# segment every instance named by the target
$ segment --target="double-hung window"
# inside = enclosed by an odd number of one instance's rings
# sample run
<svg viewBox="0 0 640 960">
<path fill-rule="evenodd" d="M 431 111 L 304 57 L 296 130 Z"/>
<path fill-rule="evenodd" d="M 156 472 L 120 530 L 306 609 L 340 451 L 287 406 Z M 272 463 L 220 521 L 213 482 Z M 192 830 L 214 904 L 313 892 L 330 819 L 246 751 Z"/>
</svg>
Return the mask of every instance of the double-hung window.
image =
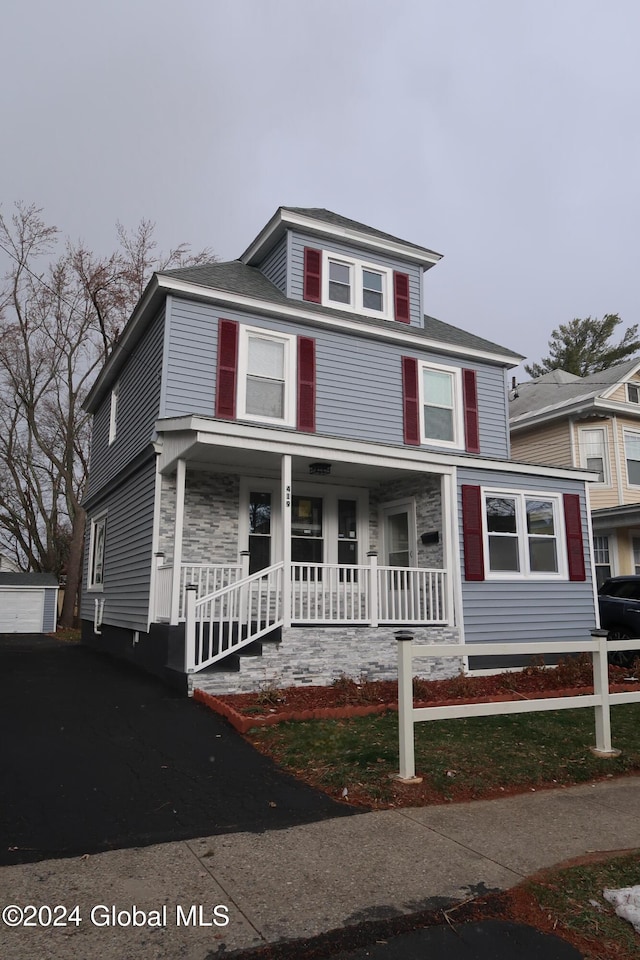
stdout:
<svg viewBox="0 0 640 960">
<path fill-rule="evenodd" d="M 560 536 L 561 524 L 561 506 L 558 496 L 496 491 L 484 491 L 485 555 L 488 559 L 487 577 L 515 577 L 552 578 L 566 575 L 562 540 Z"/>
<path fill-rule="evenodd" d="M 605 430 L 601 428 L 581 428 L 579 432 L 580 460 L 582 466 L 589 470 L 598 474 L 598 483 L 608 483 L 608 462 Z"/>
<path fill-rule="evenodd" d="M 90 589 L 102 590 L 104 581 L 104 570 L 106 527 L 106 514 L 92 520 L 91 525 L 88 585 Z"/>
<path fill-rule="evenodd" d="M 118 380 L 114 386 L 111 393 L 110 410 L 109 445 L 110 445 L 115 441 L 117 432 L 118 411 L 119 401 L 120 384 Z"/>
<path fill-rule="evenodd" d="M 239 417 L 267 423 L 293 424 L 295 400 L 295 338 L 287 335 L 281 335 L 254 328 L 242 327 L 238 366 L 238 379 Z"/>
<path fill-rule="evenodd" d="M 627 382 L 626 386 L 627 388 L 627 399 L 629 403 L 640 404 L 640 383 L 635 383 Z"/>
<path fill-rule="evenodd" d="M 631 486 L 640 486 L 640 433 L 629 431 L 624 431 L 624 441 L 628 483 Z"/>
<path fill-rule="evenodd" d="M 459 447 L 463 445 L 462 396 L 461 373 L 459 369 L 435 364 L 422 364 L 421 369 L 419 387 L 421 399 L 420 405 L 421 415 L 422 441 L 440 446 Z"/>
<path fill-rule="evenodd" d="M 324 253 L 322 302 L 326 305 L 347 309 L 369 316 L 392 320 L 393 306 L 393 273 L 390 269 L 354 259 L 333 254 L 326 251 Z"/>
</svg>

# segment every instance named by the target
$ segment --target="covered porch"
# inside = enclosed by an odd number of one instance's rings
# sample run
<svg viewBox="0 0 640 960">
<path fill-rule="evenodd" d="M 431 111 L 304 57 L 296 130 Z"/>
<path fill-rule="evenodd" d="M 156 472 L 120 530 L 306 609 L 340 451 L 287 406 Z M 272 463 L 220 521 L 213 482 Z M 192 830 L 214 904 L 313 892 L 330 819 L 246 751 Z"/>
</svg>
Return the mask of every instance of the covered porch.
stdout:
<svg viewBox="0 0 640 960">
<path fill-rule="evenodd" d="M 299 438 L 290 436 L 269 450 L 272 431 L 265 430 L 259 445 L 220 442 L 220 436 L 198 433 L 165 436 L 158 463 L 159 505 L 156 565 L 153 581 L 151 617 L 154 622 L 185 626 L 185 671 L 198 671 L 280 628 L 311 627 L 453 626 L 458 620 L 456 594 L 457 529 L 453 469 L 432 462 L 412 449 L 406 457 L 381 456 L 379 446 L 365 454 L 337 447 L 301 450 Z M 228 425 L 213 421 L 215 430 Z"/>
</svg>

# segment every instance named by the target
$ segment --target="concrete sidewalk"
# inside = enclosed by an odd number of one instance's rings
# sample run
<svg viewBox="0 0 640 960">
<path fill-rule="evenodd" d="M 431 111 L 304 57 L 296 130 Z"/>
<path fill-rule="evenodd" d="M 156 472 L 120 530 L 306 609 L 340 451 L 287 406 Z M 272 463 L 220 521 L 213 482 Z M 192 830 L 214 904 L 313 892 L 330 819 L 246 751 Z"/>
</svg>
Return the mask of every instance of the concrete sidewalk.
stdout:
<svg viewBox="0 0 640 960">
<path fill-rule="evenodd" d="M 227 953 L 292 939 L 310 937 L 367 920 L 384 919 L 450 904 L 488 891 L 508 889 L 535 871 L 592 851 L 609 851 L 640 847 L 640 777 L 634 777 L 577 787 L 532 793 L 499 800 L 378 812 L 329 820 L 261 833 L 239 833 L 104 853 L 84 858 L 40 862 L 0 868 L 0 904 L 64 906 L 71 910 L 77 903 L 79 923 L 44 929 L 0 926 L 0 955 L 7 960 L 67 960 L 74 957 L 150 960 L 206 960 L 223 948 Z M 104 909 L 91 912 L 97 905 L 131 913 L 133 905 L 147 914 L 145 926 L 112 926 L 114 916 Z M 226 912 L 211 913 L 217 904 L 228 908 L 228 925 L 217 926 Z"/>
</svg>

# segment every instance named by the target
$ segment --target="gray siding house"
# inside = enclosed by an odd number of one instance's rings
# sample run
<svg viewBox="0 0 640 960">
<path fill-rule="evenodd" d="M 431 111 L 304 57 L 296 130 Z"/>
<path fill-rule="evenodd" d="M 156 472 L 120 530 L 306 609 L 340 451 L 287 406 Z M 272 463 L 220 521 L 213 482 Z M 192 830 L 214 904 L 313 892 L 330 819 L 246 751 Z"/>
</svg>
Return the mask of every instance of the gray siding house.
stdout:
<svg viewBox="0 0 640 960">
<path fill-rule="evenodd" d="M 559 467 L 537 468 L 510 460 L 506 373 L 522 359 L 519 354 L 423 314 L 423 274 L 439 262 L 439 254 L 325 210 L 281 207 L 239 259 L 155 274 L 86 401 L 93 418 L 93 443 L 86 506 L 88 517 L 82 616 L 84 642 L 135 661 L 191 690 L 194 684 L 214 692 L 254 689 L 263 683 L 326 683 L 343 673 L 387 678 L 395 675 L 394 631 L 408 625 L 422 641 L 459 640 L 463 666 L 477 642 L 584 638 L 596 622 L 585 471 Z M 427 675 L 442 675 L 443 665 L 434 657 L 423 666 Z"/>
</svg>

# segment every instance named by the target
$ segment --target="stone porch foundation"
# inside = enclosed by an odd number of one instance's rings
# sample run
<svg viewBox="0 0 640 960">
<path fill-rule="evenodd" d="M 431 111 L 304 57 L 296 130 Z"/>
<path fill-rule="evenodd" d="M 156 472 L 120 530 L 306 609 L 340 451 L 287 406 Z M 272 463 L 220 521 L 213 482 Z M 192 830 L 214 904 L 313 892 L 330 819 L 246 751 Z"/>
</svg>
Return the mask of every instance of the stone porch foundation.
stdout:
<svg viewBox="0 0 640 960">
<path fill-rule="evenodd" d="M 283 632 L 282 642 L 263 644 L 262 655 L 241 657 L 239 672 L 194 673 L 190 678 L 190 694 L 195 686 L 213 695 L 258 691 L 265 688 L 310 685 L 329 685 L 343 674 L 354 679 L 397 680 L 397 642 L 393 633 L 400 627 L 293 627 Z M 427 657 L 415 661 L 416 675 L 429 680 L 448 678 L 457 675 L 463 668 L 462 653 L 460 659 Z M 416 642 L 426 644 L 459 642 L 458 629 L 447 627 L 418 627 L 413 630 Z"/>
</svg>

